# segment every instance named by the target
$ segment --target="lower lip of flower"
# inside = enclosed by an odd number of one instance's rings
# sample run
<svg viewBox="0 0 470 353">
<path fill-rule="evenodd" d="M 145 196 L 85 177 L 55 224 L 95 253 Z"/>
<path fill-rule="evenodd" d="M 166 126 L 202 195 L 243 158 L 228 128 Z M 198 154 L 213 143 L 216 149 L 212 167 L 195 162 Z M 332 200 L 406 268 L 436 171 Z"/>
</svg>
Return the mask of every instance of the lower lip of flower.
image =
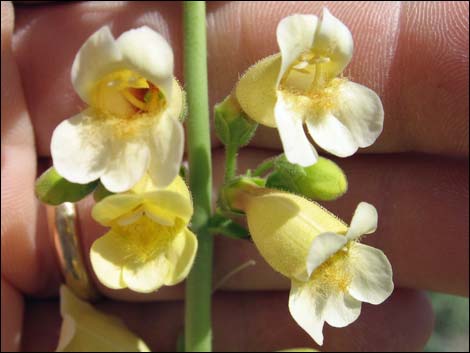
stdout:
<svg viewBox="0 0 470 353">
<path fill-rule="evenodd" d="M 123 226 L 118 226 L 115 231 L 120 234 L 124 247 L 128 256 L 128 260 L 137 264 L 142 264 L 156 258 L 160 253 L 165 252 L 172 241 L 181 229 L 182 225 L 181 222 L 177 221 L 174 226 L 164 226 L 142 215 L 136 222 Z"/>
</svg>

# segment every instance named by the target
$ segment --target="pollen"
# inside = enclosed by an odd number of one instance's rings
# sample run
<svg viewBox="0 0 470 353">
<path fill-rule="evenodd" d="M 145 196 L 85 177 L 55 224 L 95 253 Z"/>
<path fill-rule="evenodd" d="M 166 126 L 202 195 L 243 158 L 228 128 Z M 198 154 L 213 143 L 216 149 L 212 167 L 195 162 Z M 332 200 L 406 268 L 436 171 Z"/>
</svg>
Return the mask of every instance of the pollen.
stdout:
<svg viewBox="0 0 470 353">
<path fill-rule="evenodd" d="M 174 226 L 164 226 L 152 220 L 145 216 L 141 216 L 136 222 L 122 226 L 116 226 L 116 231 L 121 237 L 123 248 L 124 248 L 129 260 L 137 264 L 143 264 L 155 258 L 166 251 L 170 246 L 172 241 L 181 229 L 181 225 L 177 221 Z"/>
<path fill-rule="evenodd" d="M 312 273 L 310 280 L 314 282 L 316 288 L 320 288 L 321 291 L 325 293 L 338 292 L 345 292 L 351 282 L 352 276 L 349 266 L 349 254 L 348 247 L 345 249 L 341 250 L 332 256 Z"/>
</svg>

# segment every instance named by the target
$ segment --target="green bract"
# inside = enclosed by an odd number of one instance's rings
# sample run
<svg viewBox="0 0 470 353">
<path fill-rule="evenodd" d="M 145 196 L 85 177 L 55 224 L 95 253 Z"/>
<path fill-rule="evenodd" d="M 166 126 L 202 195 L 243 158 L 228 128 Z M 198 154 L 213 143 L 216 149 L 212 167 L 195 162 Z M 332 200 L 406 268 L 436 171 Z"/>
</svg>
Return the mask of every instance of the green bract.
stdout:
<svg viewBox="0 0 470 353">
<path fill-rule="evenodd" d="M 51 167 L 38 178 L 35 185 L 35 193 L 39 200 L 50 205 L 58 205 L 64 202 L 77 202 L 86 196 L 94 190 L 98 184 L 98 180 L 85 184 L 81 184 L 73 183 L 68 181 L 58 174 L 54 167 Z"/>
<path fill-rule="evenodd" d="M 346 176 L 340 167 L 332 161 L 323 157 L 319 157 L 317 163 L 309 167 L 303 167 L 288 162 L 286 158 L 283 156 L 276 160 L 274 164 L 274 172 L 268 178 L 265 187 L 279 189 L 298 194 L 313 200 L 327 201 L 336 199 L 344 194 L 347 190 L 348 185 Z"/>
</svg>

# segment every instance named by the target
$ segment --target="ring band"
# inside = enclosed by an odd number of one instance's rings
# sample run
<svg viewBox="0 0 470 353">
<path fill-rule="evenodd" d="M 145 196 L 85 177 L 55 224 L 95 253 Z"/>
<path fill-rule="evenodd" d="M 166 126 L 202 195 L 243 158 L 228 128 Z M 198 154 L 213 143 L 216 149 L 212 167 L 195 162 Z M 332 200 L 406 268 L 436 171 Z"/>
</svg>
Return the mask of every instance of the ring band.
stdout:
<svg viewBox="0 0 470 353">
<path fill-rule="evenodd" d="M 81 242 L 78 235 L 79 231 L 77 220 L 77 212 L 74 203 L 66 202 L 55 207 L 48 207 L 48 215 L 50 230 L 53 238 L 53 242 L 61 270 L 66 285 L 80 298 L 89 301 L 94 301 L 99 298 L 99 294 L 88 273 L 83 258 L 81 248 Z"/>
</svg>

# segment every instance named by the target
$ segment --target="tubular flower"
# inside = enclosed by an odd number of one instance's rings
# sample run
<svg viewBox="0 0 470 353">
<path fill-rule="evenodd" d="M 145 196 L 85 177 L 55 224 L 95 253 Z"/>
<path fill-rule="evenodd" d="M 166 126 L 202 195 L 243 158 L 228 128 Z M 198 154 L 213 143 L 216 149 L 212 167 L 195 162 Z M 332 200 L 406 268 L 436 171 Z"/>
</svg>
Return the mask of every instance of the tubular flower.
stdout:
<svg viewBox="0 0 470 353">
<path fill-rule="evenodd" d="M 353 53 L 353 40 L 349 29 L 325 8 L 321 21 L 315 15 L 295 15 L 284 18 L 277 27 L 277 40 L 281 53 L 264 59 L 250 68 L 240 80 L 236 88 L 236 96 L 245 112 L 257 122 L 270 127 L 277 126 L 287 159 L 292 163 L 307 166 L 314 164 L 319 156 L 308 140 L 302 126 L 306 123 L 309 134 L 318 145 L 327 151 L 339 157 L 346 157 L 355 153 L 359 147 L 368 147 L 377 139 L 383 128 L 383 108 L 379 97 L 373 91 L 342 76 L 343 71 L 350 61 Z"/>
<path fill-rule="evenodd" d="M 61 352 L 112 352 L 116 351 L 139 352 L 150 352 L 150 350 L 142 340 L 127 329 L 123 322 L 117 318 L 103 313 L 97 310 L 92 306 L 76 297 L 66 286 L 61 286 L 60 291 L 60 309 L 63 320 L 58 345 L 56 351 Z"/>
<path fill-rule="evenodd" d="M 75 58 L 72 66 L 71 77 L 74 88 L 82 99 L 90 107 L 58 125 L 53 134 L 51 142 L 51 150 L 54 166 L 60 175 L 72 182 L 84 184 L 100 178 L 104 186 L 112 192 L 122 192 L 128 190 L 139 181 L 147 170 L 157 186 L 164 187 L 172 182 L 179 170 L 183 152 L 184 138 L 182 125 L 179 119 L 182 109 L 182 91 L 173 75 L 173 56 L 172 49 L 163 37 L 148 27 L 142 27 L 125 32 L 115 40 L 108 27 L 102 27 L 89 38 L 80 49 Z"/>
<path fill-rule="evenodd" d="M 317 204 L 295 195 L 265 189 L 265 192 L 238 194 L 237 206 L 245 211 L 252 239 L 263 257 L 278 272 L 291 279 L 292 285 L 289 300 L 289 307 L 291 314 L 298 324 L 319 344 L 323 343 L 322 329 L 325 321 L 335 327 L 344 327 L 357 319 L 360 313 L 361 301 L 379 305 L 391 294 L 393 287 L 391 265 L 382 251 L 358 242 L 359 236 L 375 232 L 377 224 L 377 212 L 373 206 L 364 202 L 358 205 L 349 227 L 335 216 Z"/>
<path fill-rule="evenodd" d="M 165 285 L 174 285 L 182 281 L 188 274 L 194 261 L 197 248 L 197 240 L 195 236 L 187 227 L 193 212 L 192 204 L 188 188 L 179 175 L 166 189 L 157 189 L 150 177 L 146 176 L 132 189 L 126 193 L 108 196 L 94 206 L 92 213 L 93 218 L 102 224 L 111 228 L 109 232 L 95 241 L 90 250 L 90 257 L 93 268 L 99 280 L 108 287 L 114 289 L 128 288 L 135 291 L 145 293 L 154 291 Z"/>
</svg>

